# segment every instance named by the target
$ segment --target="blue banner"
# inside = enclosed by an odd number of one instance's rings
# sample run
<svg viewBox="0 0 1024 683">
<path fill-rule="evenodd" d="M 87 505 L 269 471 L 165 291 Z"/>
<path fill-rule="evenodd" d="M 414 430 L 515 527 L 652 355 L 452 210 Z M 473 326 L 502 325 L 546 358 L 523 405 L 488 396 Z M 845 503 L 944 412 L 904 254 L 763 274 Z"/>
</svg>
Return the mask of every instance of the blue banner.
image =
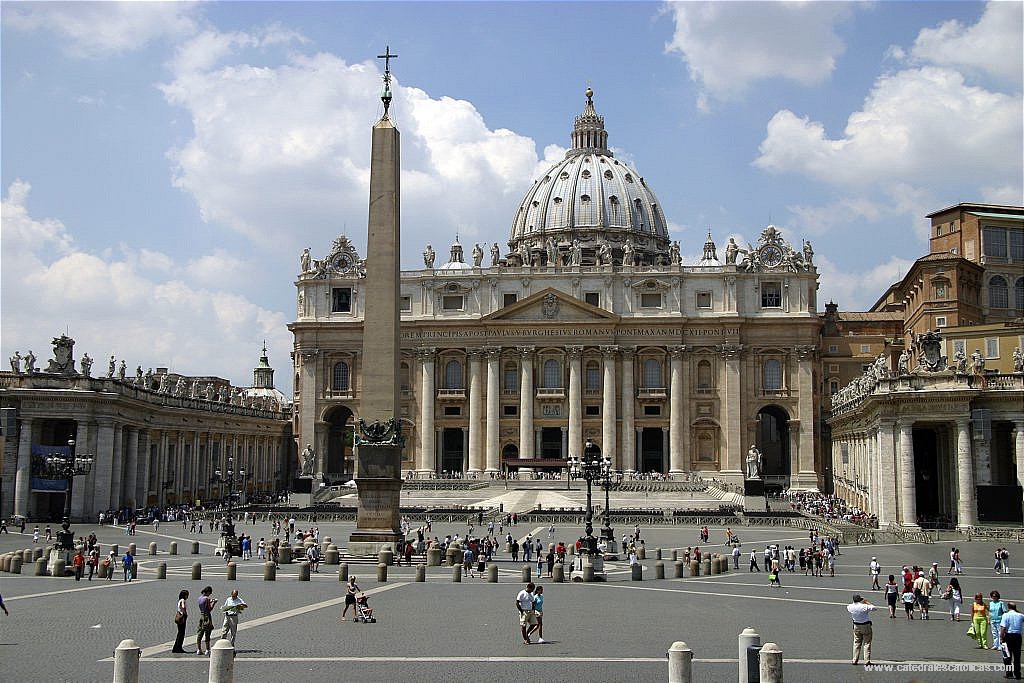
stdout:
<svg viewBox="0 0 1024 683">
<path fill-rule="evenodd" d="M 63 492 L 67 490 L 67 480 L 55 480 L 42 478 L 33 476 L 31 479 L 31 488 L 36 491 L 42 491 Z"/>
<path fill-rule="evenodd" d="M 68 446 L 59 446 L 33 445 L 31 448 L 31 452 L 32 456 L 38 456 L 43 457 L 54 456 L 69 457 L 71 454 L 71 448 Z"/>
</svg>

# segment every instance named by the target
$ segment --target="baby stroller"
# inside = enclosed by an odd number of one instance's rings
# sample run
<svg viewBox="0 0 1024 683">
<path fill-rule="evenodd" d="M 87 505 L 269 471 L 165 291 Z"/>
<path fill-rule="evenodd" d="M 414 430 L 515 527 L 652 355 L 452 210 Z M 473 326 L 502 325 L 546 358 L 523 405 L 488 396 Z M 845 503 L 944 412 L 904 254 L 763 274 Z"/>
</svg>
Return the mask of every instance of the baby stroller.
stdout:
<svg viewBox="0 0 1024 683">
<path fill-rule="evenodd" d="M 368 606 L 368 599 L 364 592 L 357 598 L 355 607 L 356 611 L 356 615 L 354 621 L 365 623 L 376 623 L 376 619 L 373 615 L 373 609 Z"/>
</svg>

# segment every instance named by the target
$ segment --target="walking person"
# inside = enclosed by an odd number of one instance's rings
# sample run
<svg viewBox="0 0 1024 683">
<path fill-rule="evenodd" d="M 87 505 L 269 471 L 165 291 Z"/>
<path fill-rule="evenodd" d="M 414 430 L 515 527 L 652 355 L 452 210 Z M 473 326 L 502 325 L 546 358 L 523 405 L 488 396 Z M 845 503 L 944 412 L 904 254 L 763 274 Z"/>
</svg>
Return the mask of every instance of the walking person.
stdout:
<svg viewBox="0 0 1024 683">
<path fill-rule="evenodd" d="M 993 643 L 992 650 L 999 650 L 1001 645 L 1000 630 L 1001 616 L 1007 612 L 1006 602 L 1002 601 L 999 591 L 994 590 L 990 593 L 989 614 Z"/>
<path fill-rule="evenodd" d="M 197 646 L 196 655 L 200 655 L 209 654 L 211 646 L 210 643 L 213 627 L 212 616 L 212 610 L 217 603 L 217 599 L 212 597 L 213 590 L 211 586 L 206 586 L 201 590 L 201 594 L 198 600 L 199 618 L 196 633 L 196 644 Z M 202 645 L 205 637 L 206 651 L 204 654 Z"/>
<path fill-rule="evenodd" d="M 129 582 L 133 580 L 134 564 L 134 557 L 129 549 L 122 558 L 122 568 L 125 582 Z"/>
<path fill-rule="evenodd" d="M 881 571 L 881 567 L 876 557 L 872 557 L 871 561 L 869 564 L 869 574 L 872 578 L 872 583 L 871 590 L 880 590 L 879 582 L 879 578 Z"/>
<path fill-rule="evenodd" d="M 235 645 L 238 623 L 238 618 L 241 612 L 249 606 L 239 597 L 238 590 L 234 588 L 231 592 L 230 596 L 224 603 L 223 609 L 225 614 L 225 618 L 221 638 L 229 640 L 233 646 Z"/>
<path fill-rule="evenodd" d="M 741 556 L 741 552 L 738 545 L 734 545 L 731 553 L 733 560 L 733 568 L 737 571 L 739 568 L 740 558 Z"/>
<path fill-rule="evenodd" d="M 361 590 L 356 582 L 356 575 L 351 575 L 346 586 L 345 602 L 345 606 L 340 620 L 344 622 L 349 608 L 351 607 L 353 611 L 353 618 L 355 618 L 356 613 L 356 596 Z"/>
<path fill-rule="evenodd" d="M 80 581 L 83 575 L 85 562 L 83 552 L 80 548 L 74 556 L 72 562 L 73 563 L 75 580 Z"/>
<path fill-rule="evenodd" d="M 982 592 L 977 592 L 974 597 L 974 601 L 971 607 L 972 624 L 973 636 L 978 643 L 978 649 L 988 649 L 988 636 L 990 617 Z"/>
<path fill-rule="evenodd" d="M 534 604 L 534 596 L 535 584 L 531 582 L 516 595 L 516 607 L 519 613 L 522 639 L 526 645 L 533 644 L 529 637 L 537 627 L 537 619 Z"/>
<path fill-rule="evenodd" d="M 1002 616 L 1000 624 L 1000 639 L 1007 645 L 1008 657 L 1004 655 L 1004 663 L 1007 668 L 1005 675 L 1006 678 L 1014 678 L 1021 681 L 1021 658 L 1022 626 L 1024 626 L 1024 615 L 1017 611 L 1016 602 L 1007 602 L 1007 612 Z"/>
<path fill-rule="evenodd" d="M 749 564 L 748 573 L 756 571 L 760 572 L 760 567 L 758 566 L 756 549 L 752 549 L 750 553 L 750 560 Z"/>
<path fill-rule="evenodd" d="M 179 593 L 174 619 L 177 629 L 176 637 L 171 652 L 174 653 L 185 653 L 183 646 L 188 615 L 187 608 L 187 602 L 189 595 L 189 590 L 181 590 Z"/>
<path fill-rule="evenodd" d="M 914 619 L 915 596 L 911 589 L 905 585 L 901 598 L 906 612 L 906 617 L 909 621 Z"/>
<path fill-rule="evenodd" d="M 960 621 L 961 608 L 962 604 L 962 593 L 958 578 L 952 577 L 942 597 L 949 601 L 950 620 L 956 621 Z"/>
<path fill-rule="evenodd" d="M 899 585 L 896 583 L 894 575 L 890 574 L 888 577 L 888 581 L 885 585 L 884 592 L 889 611 L 889 619 L 896 619 L 896 608 L 899 595 Z"/>
<path fill-rule="evenodd" d="M 548 642 L 543 639 L 543 607 L 544 601 L 543 586 L 536 586 L 534 593 L 534 608 L 537 620 L 538 644 L 544 644 Z"/>
<path fill-rule="evenodd" d="M 870 617 L 870 612 L 878 609 L 859 594 L 854 594 L 852 598 L 853 602 L 846 607 L 853 621 L 853 654 L 852 665 L 858 665 L 863 650 L 866 665 L 871 665 L 871 645 L 873 637 L 872 624 Z"/>
</svg>

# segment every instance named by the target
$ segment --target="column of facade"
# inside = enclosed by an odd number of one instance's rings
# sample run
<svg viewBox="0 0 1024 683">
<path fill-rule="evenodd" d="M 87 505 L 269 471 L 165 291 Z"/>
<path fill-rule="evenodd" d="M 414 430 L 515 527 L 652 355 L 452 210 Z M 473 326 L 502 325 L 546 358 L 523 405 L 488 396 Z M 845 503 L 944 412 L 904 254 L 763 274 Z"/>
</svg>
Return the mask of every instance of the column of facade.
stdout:
<svg viewBox="0 0 1024 683">
<path fill-rule="evenodd" d="M 669 452 L 670 474 L 680 474 L 688 469 L 683 448 L 683 432 L 685 428 L 683 418 L 683 408 L 686 400 L 683 376 L 683 367 L 684 363 L 683 352 L 686 348 L 682 346 L 669 347 L 670 361 L 670 378 L 669 395 L 670 403 Z"/>
<path fill-rule="evenodd" d="M 417 470 L 423 474 L 436 472 L 436 452 L 434 418 L 436 401 L 434 383 L 434 349 L 420 349 L 417 354 L 420 361 L 421 371 L 421 383 L 419 400 L 420 414 L 420 422 L 417 426 L 420 438 L 420 446 L 417 461 Z"/>
<path fill-rule="evenodd" d="M 561 440 L 560 457 L 564 459 L 568 458 L 568 427 L 561 427 Z"/>
<path fill-rule="evenodd" d="M 19 419 L 19 435 L 14 498 L 14 514 L 29 518 L 29 506 L 31 487 L 31 457 L 32 435 L 34 425 L 33 418 L 28 417 Z"/>
<path fill-rule="evenodd" d="M 616 355 L 619 347 L 613 346 L 602 346 L 603 364 L 602 403 L 602 455 L 615 460 L 614 448 L 616 441 Z"/>
<path fill-rule="evenodd" d="M 481 473 L 484 468 L 484 457 L 481 437 L 482 415 L 482 358 L 483 352 L 479 350 L 472 350 L 468 352 L 469 358 L 469 392 L 468 461 L 468 471 L 472 473 Z"/>
<path fill-rule="evenodd" d="M 895 460 L 895 421 L 888 419 L 884 419 L 879 422 L 877 450 L 879 465 L 879 508 L 878 515 L 880 526 L 898 522 L 896 511 L 896 493 L 898 486 L 896 479 Z"/>
<path fill-rule="evenodd" d="M 488 348 L 487 353 L 487 389 L 485 437 L 486 445 L 485 449 L 486 471 L 490 473 L 498 472 L 501 468 L 500 463 L 499 437 L 500 431 L 500 366 L 501 352 L 500 348 Z"/>
<path fill-rule="evenodd" d="M 723 431 L 725 456 L 721 458 L 723 475 L 734 483 L 741 483 L 743 479 L 742 463 L 746 450 L 741 439 L 741 413 L 742 401 L 740 368 L 743 346 L 738 344 L 727 345 L 723 344 L 719 349 L 724 365 L 724 381 L 719 384 L 725 387 L 725 394 L 721 402 L 725 419 Z"/>
<path fill-rule="evenodd" d="M 461 463 L 462 471 L 466 472 L 469 465 L 468 435 L 469 427 L 461 427 L 462 435 L 462 446 Z"/>
<path fill-rule="evenodd" d="M 443 463 L 443 428 L 435 426 L 434 453 L 434 462 L 436 467 L 439 463 Z M 437 473 L 437 469 L 435 469 L 433 473 Z"/>
<path fill-rule="evenodd" d="M 981 486 L 990 485 L 992 482 L 991 453 L 990 438 L 985 438 L 984 430 L 981 424 L 975 424 L 973 432 L 974 439 L 973 450 L 973 459 L 975 470 L 975 480 L 977 485 Z"/>
<path fill-rule="evenodd" d="M 128 428 L 121 424 L 116 424 L 114 429 L 113 440 L 111 484 L 109 502 L 107 508 L 116 510 L 120 507 L 122 498 L 122 487 L 124 479 L 124 459 L 123 455 L 124 447 L 123 432 Z"/>
<path fill-rule="evenodd" d="M 636 455 L 635 444 L 632 437 L 635 427 L 635 384 L 634 377 L 636 347 L 622 347 L 622 377 L 621 400 L 622 421 L 621 434 L 621 457 L 619 458 L 620 468 L 627 471 L 636 471 Z"/>
<path fill-rule="evenodd" d="M 100 418 L 98 422 L 97 442 L 93 468 L 96 474 L 94 482 L 94 489 L 86 491 L 88 498 L 88 503 L 83 511 L 86 518 L 90 518 L 98 514 L 100 509 L 106 509 L 111 497 L 112 485 L 112 468 L 115 424 L 113 420 L 108 418 Z"/>
<path fill-rule="evenodd" d="M 136 489 L 139 467 L 139 429 L 135 425 L 126 427 L 127 434 L 125 439 L 126 443 L 126 448 L 124 468 L 124 479 L 122 483 L 122 504 L 131 507 L 136 507 Z"/>
<path fill-rule="evenodd" d="M 957 486 L 958 490 L 957 525 L 958 529 L 967 529 L 977 524 L 977 510 L 976 493 L 970 431 L 970 421 L 966 418 L 956 420 L 957 434 Z"/>
<path fill-rule="evenodd" d="M 662 427 L 662 453 L 665 454 L 669 453 L 670 445 L 670 427 Z"/>
<path fill-rule="evenodd" d="M 817 348 L 809 345 L 794 348 L 797 367 L 797 380 L 796 387 L 798 391 L 797 408 L 801 426 L 799 431 L 796 480 L 795 485 L 800 488 L 818 489 L 818 479 L 815 469 L 814 436 L 815 416 L 813 370 Z"/>
<path fill-rule="evenodd" d="M 150 472 L 152 466 L 151 449 L 152 431 L 141 427 L 138 434 L 138 443 L 137 458 L 138 464 L 135 485 L 135 508 L 141 508 L 148 505 L 148 499 Z"/>
<path fill-rule="evenodd" d="M 878 475 L 879 463 L 877 448 L 878 440 L 878 429 L 871 429 L 867 436 L 868 441 L 867 448 L 869 467 L 869 485 L 868 506 L 866 512 L 878 515 L 879 505 L 879 491 L 880 483 Z"/>
<path fill-rule="evenodd" d="M 916 473 L 914 461 L 913 438 L 912 430 L 913 426 L 913 420 L 901 420 L 899 424 L 899 433 L 900 511 L 901 525 L 905 527 L 917 527 L 916 496 Z"/>
<path fill-rule="evenodd" d="M 582 399 L 581 363 L 583 346 L 567 346 L 566 351 L 569 361 L 568 425 L 565 450 L 567 454 L 578 457 L 582 456 L 582 414 L 583 410 Z"/>
<path fill-rule="evenodd" d="M 91 499 L 92 491 L 89 484 L 94 481 L 93 476 L 87 476 L 79 478 L 79 486 L 73 486 L 72 490 L 71 511 L 71 517 L 79 519 L 84 517 L 86 509 L 85 500 Z M 82 419 L 77 421 L 75 452 L 80 455 L 89 454 L 90 434 L 91 430 L 89 424 L 86 420 Z M 93 475 L 96 469 L 96 463 L 93 464 Z M 80 482 L 88 482 L 84 484 Z"/>
<path fill-rule="evenodd" d="M 1018 420 L 1014 422 L 1015 434 L 1015 442 L 1016 482 L 1018 486 L 1024 487 L 1024 420 Z"/>
<path fill-rule="evenodd" d="M 517 348 L 521 357 L 520 370 L 520 414 L 519 459 L 531 459 L 535 457 L 534 444 L 534 403 L 533 370 L 534 346 Z M 530 468 L 520 468 L 521 472 L 530 473 Z"/>
</svg>

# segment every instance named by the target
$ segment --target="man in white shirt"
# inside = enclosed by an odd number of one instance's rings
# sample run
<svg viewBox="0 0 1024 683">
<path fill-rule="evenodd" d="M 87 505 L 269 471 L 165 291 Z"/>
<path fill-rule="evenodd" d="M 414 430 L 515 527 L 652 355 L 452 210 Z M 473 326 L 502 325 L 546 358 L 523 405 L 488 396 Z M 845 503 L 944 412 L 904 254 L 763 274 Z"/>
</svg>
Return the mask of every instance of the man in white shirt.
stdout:
<svg viewBox="0 0 1024 683">
<path fill-rule="evenodd" d="M 238 622 L 238 616 L 248 605 L 239 597 L 238 590 L 236 589 L 231 592 L 230 597 L 224 602 L 223 607 L 225 618 L 221 639 L 228 639 L 234 647 L 237 632 Z"/>
<path fill-rule="evenodd" d="M 740 560 L 741 552 L 738 546 L 734 546 L 732 551 L 733 563 L 734 569 L 739 570 L 739 564 Z"/>
<path fill-rule="evenodd" d="M 872 590 L 880 590 L 879 580 L 879 576 L 881 572 L 881 567 L 876 557 L 872 557 L 869 567 L 869 573 L 872 578 Z"/>
<path fill-rule="evenodd" d="M 520 620 L 521 632 L 524 644 L 531 644 L 530 636 L 537 627 L 537 619 L 534 607 L 534 596 L 535 584 L 531 582 L 527 584 L 525 588 L 518 593 L 516 597 L 516 607 L 520 616 Z"/>
<path fill-rule="evenodd" d="M 853 622 L 853 654 L 852 665 L 858 664 L 862 649 L 867 666 L 871 664 L 871 646 L 873 635 L 870 612 L 878 609 L 858 594 L 854 594 L 852 598 L 853 602 L 846 607 Z"/>
</svg>

